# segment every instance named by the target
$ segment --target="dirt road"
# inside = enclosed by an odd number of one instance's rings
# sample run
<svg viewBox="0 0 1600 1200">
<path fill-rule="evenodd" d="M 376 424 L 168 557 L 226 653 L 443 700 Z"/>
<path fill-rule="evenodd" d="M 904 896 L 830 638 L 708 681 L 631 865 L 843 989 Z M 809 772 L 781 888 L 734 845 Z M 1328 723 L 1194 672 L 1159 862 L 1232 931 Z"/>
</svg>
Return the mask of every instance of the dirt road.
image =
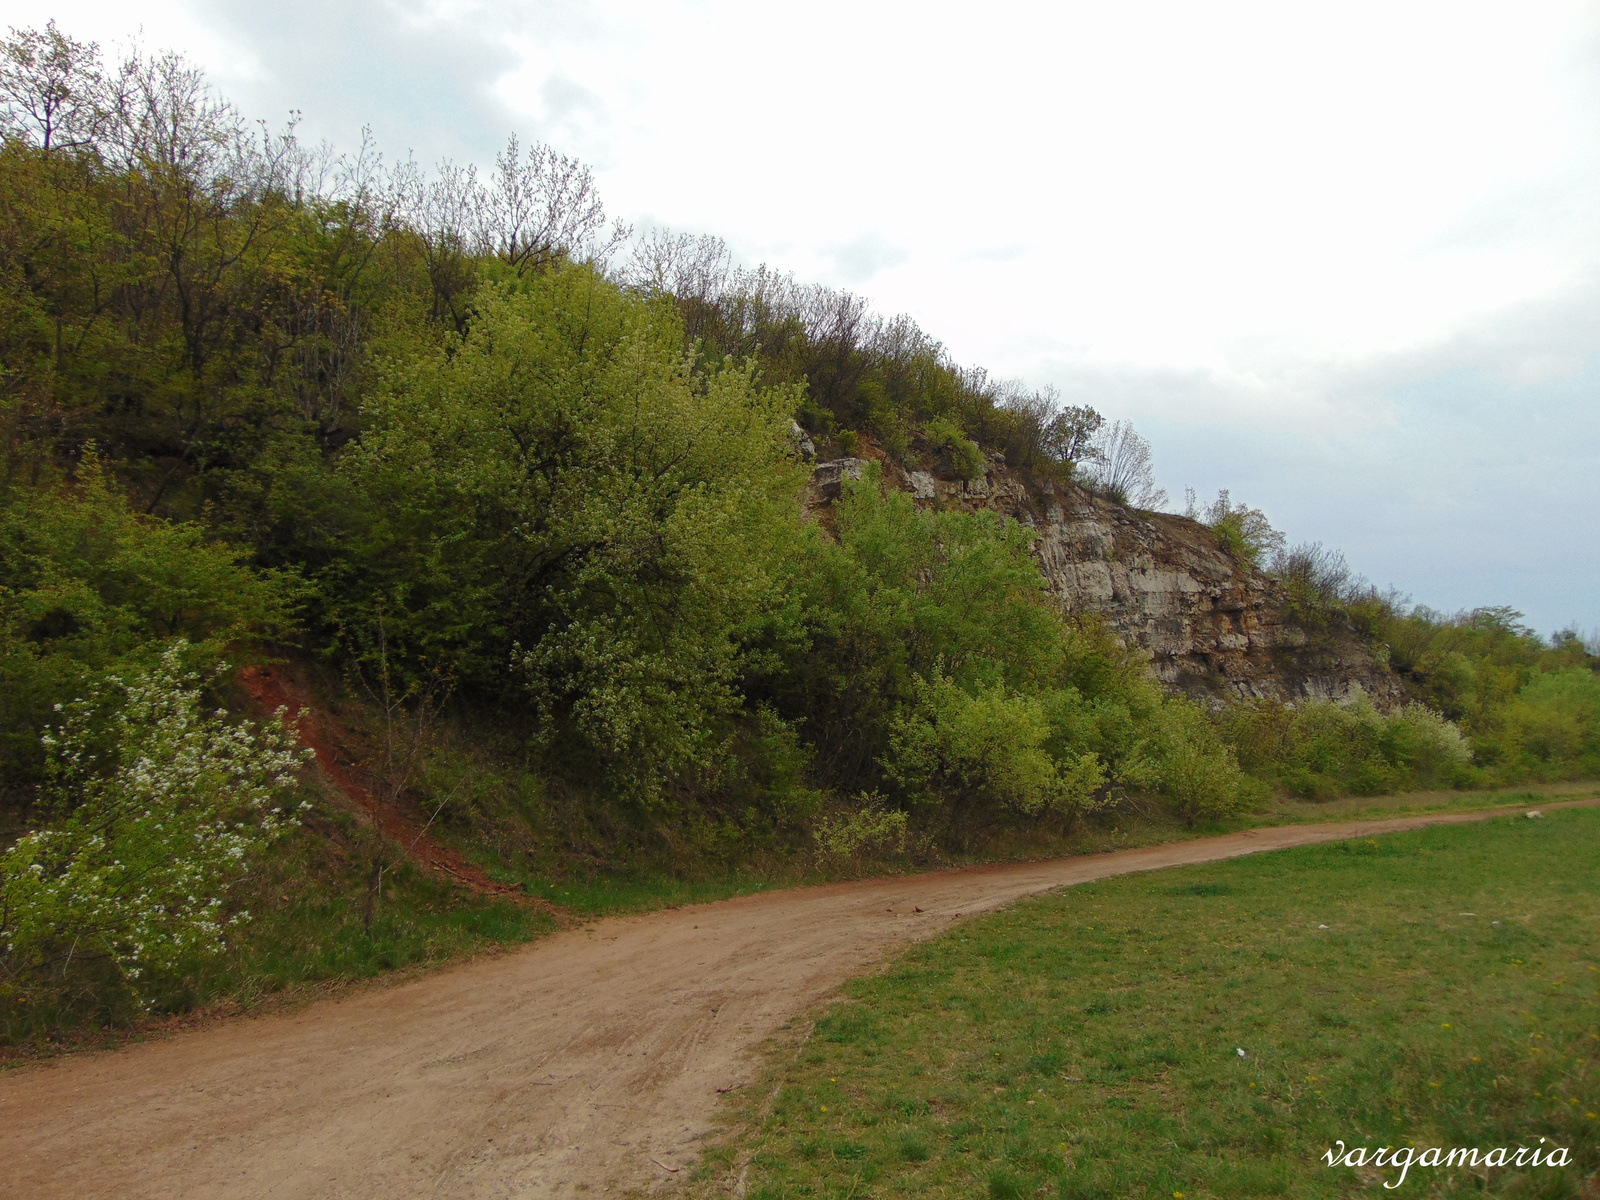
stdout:
<svg viewBox="0 0 1600 1200">
<path fill-rule="evenodd" d="M 545 1197 L 624 1190 L 683 1177 L 723 1090 L 752 1082 L 758 1042 L 887 952 L 945 929 L 957 916 L 995 908 L 1025 895 L 1123 873 L 1207 861 L 1296 845 L 1477 818 L 1453 814 L 1271 829 L 1081 858 L 826 886 L 598 922 L 519 950 L 289 1014 L 232 1022 L 121 1051 L 84 1055 L 0 1075 L 0 1195 L 31 1198 L 192 1197 L 200 1198 Z"/>
</svg>

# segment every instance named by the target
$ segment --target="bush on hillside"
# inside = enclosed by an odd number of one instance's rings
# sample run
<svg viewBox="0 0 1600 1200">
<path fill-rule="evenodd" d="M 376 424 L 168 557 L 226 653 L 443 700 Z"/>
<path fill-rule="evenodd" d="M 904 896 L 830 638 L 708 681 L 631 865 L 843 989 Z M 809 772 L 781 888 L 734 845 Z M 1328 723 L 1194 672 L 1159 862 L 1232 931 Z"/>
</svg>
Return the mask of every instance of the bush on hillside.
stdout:
<svg viewBox="0 0 1600 1200">
<path fill-rule="evenodd" d="M 951 823 L 960 826 L 977 815 L 1008 811 L 1030 817 L 1053 811 L 1072 818 L 1104 804 L 1098 790 L 1105 781 L 1105 769 L 1092 751 L 1061 760 L 1050 753 L 1051 730 L 1042 700 L 1007 690 L 1003 683 L 977 687 L 969 693 L 937 673 L 932 680 L 917 679 L 914 700 L 892 721 L 889 750 L 884 759 L 886 772 L 914 804 L 937 804 Z"/>
<path fill-rule="evenodd" d="M 969 481 L 982 478 L 985 473 L 986 465 L 982 450 L 972 441 L 966 437 L 958 425 L 946 418 L 937 418 L 927 423 L 926 436 L 934 449 L 946 457 L 950 466 L 961 479 Z"/>
<path fill-rule="evenodd" d="M 1220 489 L 1215 500 L 1202 510 L 1196 510 L 1191 491 L 1187 515 L 1207 525 L 1217 539 L 1218 545 L 1242 566 L 1265 569 L 1282 555 L 1285 540 L 1283 534 L 1273 528 L 1264 513 L 1259 509 L 1233 502 L 1228 489 Z M 1312 567 L 1309 552 L 1301 548 L 1285 562 L 1285 571 Z"/>
<path fill-rule="evenodd" d="M 1261 797 L 1261 787 L 1242 772 L 1233 750 L 1222 742 L 1199 706 L 1178 697 L 1164 700 L 1145 724 L 1134 750 L 1118 777 L 1126 785 L 1166 799 L 1189 826 L 1236 814 Z"/>
<path fill-rule="evenodd" d="M 908 814 L 887 804 L 876 793 L 863 793 L 843 810 L 821 815 L 812 823 L 812 834 L 823 860 L 835 870 L 858 862 L 867 854 L 891 850 L 902 853 L 906 848 L 908 829 Z"/>
<path fill-rule="evenodd" d="M 79 466 L 74 482 L 0 491 L 0 681 L 0 787 L 26 809 L 41 778 L 45 755 L 37 737 L 56 707 L 86 693 L 108 674 L 151 670 L 175 638 L 181 638 L 185 660 L 191 668 L 208 672 L 229 645 L 253 639 L 282 637 L 291 630 L 300 588 L 291 574 L 250 569 L 245 550 L 207 540 L 200 525 L 153 519 L 136 514 L 114 486 L 102 462 L 91 453 Z"/>
<path fill-rule="evenodd" d="M 1519 690 L 1515 698 L 1494 713 L 1486 728 L 1472 739 L 1478 757 L 1494 766 L 1497 775 L 1508 782 L 1519 779 L 1549 780 L 1600 775 L 1600 675 L 1584 668 L 1568 668 L 1538 674 Z"/>
<path fill-rule="evenodd" d="M 115 677 L 64 710 L 60 728 L 44 737 L 49 763 L 49 823 L 0 854 L 0 999 L 35 1001 L 70 990 L 85 978 L 105 978 L 145 999 L 159 980 L 190 958 L 219 954 L 230 931 L 250 917 L 229 905 L 229 893 L 264 849 L 296 823 L 300 809 L 291 799 L 297 769 L 311 752 L 295 750 L 293 736 L 278 723 L 258 730 L 201 710 L 197 675 L 184 669 L 185 645 L 173 642 L 152 669 L 123 681 Z"/>
<path fill-rule="evenodd" d="M 1424 705 L 1413 703 L 1391 714 L 1382 713 L 1363 695 L 1344 702 L 1312 701 L 1292 707 L 1272 702 L 1236 705 L 1220 714 L 1220 725 L 1246 767 L 1257 775 L 1307 798 L 1325 798 L 1344 793 L 1375 795 L 1404 790 L 1469 786 L 1481 778 L 1473 768 L 1471 749 L 1460 728 Z"/>
</svg>

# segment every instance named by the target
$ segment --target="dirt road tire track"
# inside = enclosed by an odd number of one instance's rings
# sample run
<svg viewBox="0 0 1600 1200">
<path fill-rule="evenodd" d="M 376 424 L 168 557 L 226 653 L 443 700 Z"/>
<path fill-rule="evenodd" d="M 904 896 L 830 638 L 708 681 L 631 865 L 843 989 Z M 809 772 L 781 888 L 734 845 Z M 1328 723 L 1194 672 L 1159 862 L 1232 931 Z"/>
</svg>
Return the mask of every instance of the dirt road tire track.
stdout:
<svg viewBox="0 0 1600 1200">
<path fill-rule="evenodd" d="M 1281 827 L 1078 858 L 829 885 L 596 922 L 525 948 L 285 1015 L 236 1021 L 119 1051 L 81 1055 L 0 1075 L 0 1195 L 33 1200 L 154 1197 L 236 1198 L 567 1197 L 582 1183 L 613 1192 L 679 1179 L 711 1124 L 719 1091 L 752 1082 L 760 1041 L 887 953 L 946 929 L 957 916 L 994 909 L 1024 896 L 1110 876 L 1346 838 L 1480 819 L 1489 814 L 1443 814 L 1359 822 Z"/>
</svg>

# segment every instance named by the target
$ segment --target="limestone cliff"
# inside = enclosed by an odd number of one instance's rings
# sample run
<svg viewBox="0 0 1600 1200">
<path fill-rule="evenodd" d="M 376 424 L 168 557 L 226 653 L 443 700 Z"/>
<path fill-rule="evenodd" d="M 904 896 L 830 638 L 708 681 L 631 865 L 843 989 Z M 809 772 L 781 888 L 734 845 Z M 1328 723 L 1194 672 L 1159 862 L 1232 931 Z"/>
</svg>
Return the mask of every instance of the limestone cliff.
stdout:
<svg viewBox="0 0 1600 1200">
<path fill-rule="evenodd" d="M 966 481 L 882 462 L 885 479 L 930 506 L 995 509 L 1039 531 L 1036 551 L 1052 593 L 1067 611 L 1100 613 L 1126 644 L 1149 652 L 1153 674 L 1171 689 L 1206 701 L 1261 697 L 1284 701 L 1346 697 L 1359 688 L 1384 707 L 1401 699 L 1400 682 L 1346 623 L 1308 629 L 1291 619 L 1281 587 L 1267 575 L 1240 563 L 1219 547 L 1208 528 L 1182 516 L 1128 509 L 1069 484 L 1032 491 L 993 454 L 985 478 Z M 864 460 L 844 459 L 816 465 L 807 507 L 825 506 L 837 495 L 843 479 L 861 476 Z"/>
</svg>

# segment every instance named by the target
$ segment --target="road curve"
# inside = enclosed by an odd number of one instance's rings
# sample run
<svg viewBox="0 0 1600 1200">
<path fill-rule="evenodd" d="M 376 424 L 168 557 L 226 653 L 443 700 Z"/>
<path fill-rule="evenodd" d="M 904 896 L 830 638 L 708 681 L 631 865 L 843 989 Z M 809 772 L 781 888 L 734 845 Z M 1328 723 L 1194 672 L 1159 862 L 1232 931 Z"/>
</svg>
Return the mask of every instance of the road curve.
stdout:
<svg viewBox="0 0 1600 1200">
<path fill-rule="evenodd" d="M 618 1191 L 682 1177 L 713 1117 L 719 1092 L 753 1080 L 756 1046 L 774 1029 L 889 952 L 943 930 L 958 916 L 997 908 L 1026 895 L 1124 873 L 1210 861 L 1311 843 L 1479 819 L 1489 814 L 1442 814 L 1358 822 L 1280 827 L 1077 858 L 819 886 L 596 922 L 527 947 L 285 1014 L 235 1021 L 116 1051 L 80 1055 L 0 1074 L 0 1197 L 51 1198 L 393 1198 L 567 1197 L 581 1184 Z"/>
</svg>

